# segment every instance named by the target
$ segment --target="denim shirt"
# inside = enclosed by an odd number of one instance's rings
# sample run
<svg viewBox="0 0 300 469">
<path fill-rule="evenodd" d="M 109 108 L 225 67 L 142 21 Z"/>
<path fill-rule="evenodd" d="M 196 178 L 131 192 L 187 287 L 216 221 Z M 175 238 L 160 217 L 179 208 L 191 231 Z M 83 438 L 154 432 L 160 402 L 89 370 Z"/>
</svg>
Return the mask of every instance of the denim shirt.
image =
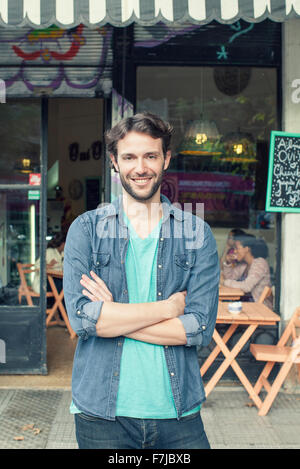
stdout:
<svg viewBox="0 0 300 469">
<path fill-rule="evenodd" d="M 80 215 L 72 224 L 68 232 L 64 254 L 64 295 L 69 319 L 72 327 L 79 337 L 74 358 L 72 378 L 72 399 L 77 408 L 87 414 L 114 421 L 119 380 L 120 366 L 124 337 L 103 338 L 96 335 L 96 324 L 101 316 L 102 301 L 93 302 L 83 295 L 80 281 L 82 274 L 88 274 L 92 270 L 104 281 L 111 292 L 115 302 L 129 303 L 126 278 L 125 261 L 129 238 L 129 233 L 123 218 L 122 196 L 111 203 Z M 178 419 L 186 412 L 194 408 L 206 399 L 199 368 L 197 353 L 197 346 L 207 346 L 210 342 L 215 325 L 218 305 L 219 279 L 219 264 L 216 242 L 208 225 L 200 218 L 181 210 L 162 195 L 163 215 L 159 238 L 157 261 L 157 302 L 166 299 L 172 294 L 179 291 L 187 291 L 184 314 L 179 317 L 185 330 L 187 341 L 186 345 L 172 346 L 163 346 L 170 378 L 172 391 Z"/>
</svg>

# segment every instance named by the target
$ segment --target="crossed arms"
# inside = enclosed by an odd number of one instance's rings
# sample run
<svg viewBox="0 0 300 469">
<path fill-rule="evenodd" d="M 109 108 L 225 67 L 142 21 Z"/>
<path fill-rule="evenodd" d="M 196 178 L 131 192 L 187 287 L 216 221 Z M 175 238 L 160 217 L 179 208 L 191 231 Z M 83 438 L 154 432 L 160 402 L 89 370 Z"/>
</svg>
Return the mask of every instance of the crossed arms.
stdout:
<svg viewBox="0 0 300 469">
<path fill-rule="evenodd" d="M 90 279 L 87 275 L 82 275 L 80 282 L 84 289 L 82 293 L 94 302 L 99 301 L 103 301 L 101 314 L 96 324 L 96 332 L 99 337 L 110 337 L 125 336 L 137 340 L 160 345 L 182 345 L 186 344 L 186 337 L 185 330 L 182 323 L 178 318 L 184 312 L 186 292 L 179 292 L 172 295 L 166 300 L 156 302 L 136 304 L 114 303 L 112 295 L 104 282 L 92 271 Z"/>
<path fill-rule="evenodd" d="M 94 235 L 94 225 L 85 217 L 78 217 L 70 227 L 64 253 L 64 295 L 69 318 L 73 329 L 83 340 L 96 336 L 103 338 L 125 336 L 138 340 L 161 345 L 168 345 L 205 346 L 209 344 L 215 325 L 218 305 L 219 263 L 216 244 L 209 227 L 205 225 L 203 245 L 195 251 L 195 263 L 190 269 L 189 280 L 186 287 L 187 293 L 179 292 L 173 294 L 170 288 L 166 299 L 155 302 L 139 304 L 116 303 L 106 285 L 99 278 L 89 273 L 96 261 L 93 254 L 98 252 L 98 247 L 92 247 L 91 240 Z"/>
</svg>

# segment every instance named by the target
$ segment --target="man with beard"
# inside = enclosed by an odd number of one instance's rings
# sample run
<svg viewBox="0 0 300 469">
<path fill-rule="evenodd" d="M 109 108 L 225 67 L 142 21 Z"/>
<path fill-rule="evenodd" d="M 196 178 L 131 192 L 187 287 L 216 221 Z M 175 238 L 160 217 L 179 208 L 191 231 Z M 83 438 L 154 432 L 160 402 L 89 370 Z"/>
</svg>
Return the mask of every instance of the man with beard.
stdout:
<svg viewBox="0 0 300 469">
<path fill-rule="evenodd" d="M 203 220 L 174 206 L 160 192 L 164 171 L 168 168 L 171 158 L 170 143 L 173 130 L 169 124 L 151 113 L 142 113 L 122 120 L 106 134 L 106 141 L 112 164 L 119 173 L 122 186 L 122 196 L 112 203 L 79 216 L 70 227 L 65 248 L 64 273 L 64 293 L 71 325 L 79 337 L 73 365 L 71 411 L 75 414 L 76 434 L 79 448 L 150 449 L 209 448 L 200 413 L 201 404 L 206 399 L 199 369 L 196 346 L 209 345 L 215 324 L 218 304 L 219 266 L 216 244 L 209 227 Z"/>
</svg>

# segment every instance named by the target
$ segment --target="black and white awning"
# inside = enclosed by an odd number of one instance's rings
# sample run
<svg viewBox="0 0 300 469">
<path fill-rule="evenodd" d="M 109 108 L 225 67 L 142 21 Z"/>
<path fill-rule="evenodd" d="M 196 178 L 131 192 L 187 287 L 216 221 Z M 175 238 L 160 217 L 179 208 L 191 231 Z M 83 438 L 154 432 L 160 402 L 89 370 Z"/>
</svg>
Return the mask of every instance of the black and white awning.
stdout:
<svg viewBox="0 0 300 469">
<path fill-rule="evenodd" d="M 288 19 L 300 16 L 300 0 L 0 0 L 0 25 L 5 27 L 28 26 L 35 28 L 45 28 L 54 24 L 63 28 L 71 28 L 81 23 L 87 26 L 99 26 L 107 23 L 118 27 L 128 25 L 133 22 L 145 25 L 150 25 L 161 21 L 167 23 L 177 23 L 190 22 L 198 24 L 204 24 L 216 20 L 222 23 L 232 23 L 240 19 L 250 22 L 259 22 L 269 18 L 275 21 L 282 22 Z"/>
</svg>

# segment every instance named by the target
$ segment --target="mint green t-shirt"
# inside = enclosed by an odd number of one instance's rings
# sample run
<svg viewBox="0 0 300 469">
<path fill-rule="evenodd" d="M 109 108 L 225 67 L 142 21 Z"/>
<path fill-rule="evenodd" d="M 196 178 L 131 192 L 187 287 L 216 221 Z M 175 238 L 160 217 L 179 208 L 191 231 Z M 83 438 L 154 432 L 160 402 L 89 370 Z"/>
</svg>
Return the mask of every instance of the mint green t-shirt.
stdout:
<svg viewBox="0 0 300 469">
<path fill-rule="evenodd" d="M 138 418 L 176 418 L 177 414 L 173 399 L 168 371 L 164 355 L 164 347 L 162 346 L 125 338 L 122 354 L 120 372 L 120 380 L 117 400 L 116 415 Z M 129 299 L 129 303 L 144 303 L 156 301 L 156 276 L 158 240 L 160 228 L 160 222 L 147 238 L 143 239 L 138 236 L 127 219 L 130 236 L 125 265 Z"/>
<path fill-rule="evenodd" d="M 164 346 L 144 342 L 132 339 L 125 338 L 123 346 L 120 368 L 120 377 L 116 408 L 116 416 L 123 416 L 135 418 L 151 418 L 156 419 L 177 418 L 177 413 L 173 398 L 168 370 L 164 353 Z M 124 217 L 129 229 L 130 235 L 125 265 L 129 303 L 144 303 L 156 301 L 156 276 L 158 241 L 161 223 L 153 230 L 147 238 L 143 239 L 137 235 L 130 222 L 124 213 Z M 72 401 L 70 409 L 71 413 L 78 412 Z M 184 414 L 186 415 L 200 410 L 200 406 Z"/>
<path fill-rule="evenodd" d="M 170 380 L 164 352 L 164 346 L 153 344 L 131 339 L 125 338 L 121 359 L 120 378 L 117 402 L 116 415 L 137 418 L 177 418 L 177 413 L 173 398 Z M 129 299 L 129 303 L 157 302 L 156 276 L 158 243 L 161 221 L 147 238 L 143 239 L 138 236 L 131 225 L 130 221 L 125 217 L 130 233 L 130 237 L 125 264 Z M 200 406 L 184 414 L 185 415 L 200 410 Z"/>
</svg>

